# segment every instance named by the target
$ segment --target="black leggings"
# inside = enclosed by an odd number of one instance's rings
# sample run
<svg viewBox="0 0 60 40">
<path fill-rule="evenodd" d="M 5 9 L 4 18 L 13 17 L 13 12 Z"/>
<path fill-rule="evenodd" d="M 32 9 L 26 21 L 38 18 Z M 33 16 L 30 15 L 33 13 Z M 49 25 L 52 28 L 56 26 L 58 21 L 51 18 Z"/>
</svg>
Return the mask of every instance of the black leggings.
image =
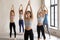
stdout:
<svg viewBox="0 0 60 40">
<path fill-rule="evenodd" d="M 38 38 L 40 38 L 40 31 L 41 31 L 44 39 L 46 39 L 44 29 L 43 25 L 39 26 L 37 26 L 37 30 Z"/>
<path fill-rule="evenodd" d="M 24 40 L 28 40 L 28 37 L 30 37 L 30 40 L 34 40 L 34 38 L 32 29 L 30 30 L 25 30 L 24 36 Z"/>
<path fill-rule="evenodd" d="M 14 36 L 16 39 L 16 34 L 15 23 L 10 23 L 10 39 L 12 35 L 12 27 L 14 31 Z"/>
</svg>

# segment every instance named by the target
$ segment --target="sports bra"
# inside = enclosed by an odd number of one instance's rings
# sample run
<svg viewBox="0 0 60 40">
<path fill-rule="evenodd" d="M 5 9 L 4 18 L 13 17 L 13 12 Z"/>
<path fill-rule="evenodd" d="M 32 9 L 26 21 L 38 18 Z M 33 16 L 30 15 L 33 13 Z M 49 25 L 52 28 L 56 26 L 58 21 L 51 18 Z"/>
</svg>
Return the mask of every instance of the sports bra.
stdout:
<svg viewBox="0 0 60 40">
<path fill-rule="evenodd" d="M 25 23 L 25 27 L 31 27 L 31 23 L 32 25 L 31 20 L 30 21 L 26 20 Z"/>
<path fill-rule="evenodd" d="M 19 14 L 19 19 L 23 19 L 23 15 L 21 14 Z"/>
<path fill-rule="evenodd" d="M 44 18 L 45 17 L 38 16 L 37 20 L 38 18 L 38 23 L 39 23 L 43 24 Z"/>
</svg>

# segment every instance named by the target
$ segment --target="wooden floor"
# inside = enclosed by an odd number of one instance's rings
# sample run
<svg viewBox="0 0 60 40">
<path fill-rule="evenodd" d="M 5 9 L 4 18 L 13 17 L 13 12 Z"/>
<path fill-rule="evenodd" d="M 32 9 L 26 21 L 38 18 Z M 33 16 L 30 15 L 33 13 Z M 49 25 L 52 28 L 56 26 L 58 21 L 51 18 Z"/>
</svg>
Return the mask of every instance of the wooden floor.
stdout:
<svg viewBox="0 0 60 40">
<path fill-rule="evenodd" d="M 51 35 L 50 38 L 48 34 L 46 34 L 46 40 L 60 40 L 60 38 L 58 38 L 54 36 Z M 0 40 L 9 40 L 9 35 L 5 34 L 1 35 L 0 36 Z M 24 40 L 24 35 L 20 33 L 21 34 L 17 34 L 17 36 L 16 40 Z M 34 36 L 34 40 L 37 40 L 37 33 L 35 31 Z M 11 40 L 14 40 L 14 37 L 12 36 Z M 43 37 L 41 37 L 41 40 L 43 40 Z"/>
</svg>

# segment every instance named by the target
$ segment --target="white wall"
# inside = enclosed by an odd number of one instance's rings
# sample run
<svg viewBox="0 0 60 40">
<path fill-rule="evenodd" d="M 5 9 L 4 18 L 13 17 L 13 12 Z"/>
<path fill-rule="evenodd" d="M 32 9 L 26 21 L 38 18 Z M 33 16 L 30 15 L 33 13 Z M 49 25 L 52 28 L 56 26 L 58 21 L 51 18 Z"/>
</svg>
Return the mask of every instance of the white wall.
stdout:
<svg viewBox="0 0 60 40">
<path fill-rule="evenodd" d="M 28 1 L 26 0 L 0 0 L 0 33 L 9 33 L 9 17 L 11 5 L 14 4 L 14 7 L 16 15 L 15 18 L 16 28 L 17 34 L 19 32 L 19 28 L 18 21 L 19 17 L 18 19 L 18 12 L 19 6 L 22 2 L 24 11 L 26 7 Z M 36 25 L 37 21 L 36 17 L 37 11 L 40 6 L 40 2 L 42 1 L 39 0 L 31 0 L 31 4 L 33 11 L 34 18 L 32 27 L 35 32 L 36 28 Z M 60 18 L 59 19 L 58 17 L 59 21 L 58 19 L 59 23 L 58 30 L 56 30 L 52 28 L 51 27 L 50 31 L 53 35 L 60 36 L 60 35 L 57 34 L 60 34 L 59 31 L 60 33 L 59 29 L 60 31 L 60 22 Z M 60 17 L 60 0 L 58 0 L 59 5 L 58 3 L 59 7 L 58 6 L 59 11 L 58 13 L 59 17 Z M 46 2 L 48 10 L 50 7 L 48 6 L 49 4 L 49 2 Z M 50 22 L 50 18 L 49 19 L 49 24 Z M 47 0 L 45 1 L 50 1 L 48 0 Z M 50 17 L 50 15 L 48 16 Z M 49 11 L 49 13 L 50 13 L 50 12 Z"/>
<path fill-rule="evenodd" d="M 18 20 L 19 19 L 18 16 L 19 18 L 18 13 L 19 5 L 22 4 L 23 4 L 23 8 L 25 11 L 26 6 L 28 1 L 26 0 L 0 0 L 0 33 L 9 33 L 9 17 L 11 5 L 14 4 L 14 8 L 16 16 L 15 17 L 16 28 L 17 34 L 19 31 L 19 29 Z M 36 17 L 37 11 L 40 6 L 40 0 L 31 0 L 31 4 L 33 12 L 34 18 L 32 28 L 33 26 L 33 30 L 37 29 L 36 28 L 36 24 L 37 22 Z"/>
<path fill-rule="evenodd" d="M 59 31 L 60 29 L 60 0 L 59 0 L 58 4 L 59 2 L 59 9 L 58 7 L 59 11 Z"/>
</svg>

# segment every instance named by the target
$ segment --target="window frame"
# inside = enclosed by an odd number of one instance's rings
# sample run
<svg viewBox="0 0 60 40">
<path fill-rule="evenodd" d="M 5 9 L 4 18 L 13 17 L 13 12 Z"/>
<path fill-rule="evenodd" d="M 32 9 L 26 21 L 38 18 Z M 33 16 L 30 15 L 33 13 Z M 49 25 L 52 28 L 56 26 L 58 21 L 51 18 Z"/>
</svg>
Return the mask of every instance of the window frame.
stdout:
<svg viewBox="0 0 60 40">
<path fill-rule="evenodd" d="M 56 21 L 55 23 L 55 16 L 56 18 L 55 13 L 55 6 L 59 7 L 58 6 L 58 4 L 59 3 L 55 4 L 55 0 L 54 0 L 54 4 L 51 4 L 51 1 L 53 0 L 50 0 L 50 26 L 55 27 L 57 27 L 55 25 Z M 54 20 L 54 25 L 51 24 L 52 21 L 51 16 L 52 15 L 51 11 L 52 13 L 51 8 L 54 7 L 53 12 L 54 10 L 54 16 L 53 14 L 54 19 L 53 22 Z M 57 0 L 57 1 L 58 1 L 59 0 Z M 57 9 L 58 9 L 58 8 L 57 7 Z M 58 13 L 58 12 L 57 11 L 57 13 Z M 57 20 L 57 22 L 58 22 L 58 21 Z"/>
</svg>

